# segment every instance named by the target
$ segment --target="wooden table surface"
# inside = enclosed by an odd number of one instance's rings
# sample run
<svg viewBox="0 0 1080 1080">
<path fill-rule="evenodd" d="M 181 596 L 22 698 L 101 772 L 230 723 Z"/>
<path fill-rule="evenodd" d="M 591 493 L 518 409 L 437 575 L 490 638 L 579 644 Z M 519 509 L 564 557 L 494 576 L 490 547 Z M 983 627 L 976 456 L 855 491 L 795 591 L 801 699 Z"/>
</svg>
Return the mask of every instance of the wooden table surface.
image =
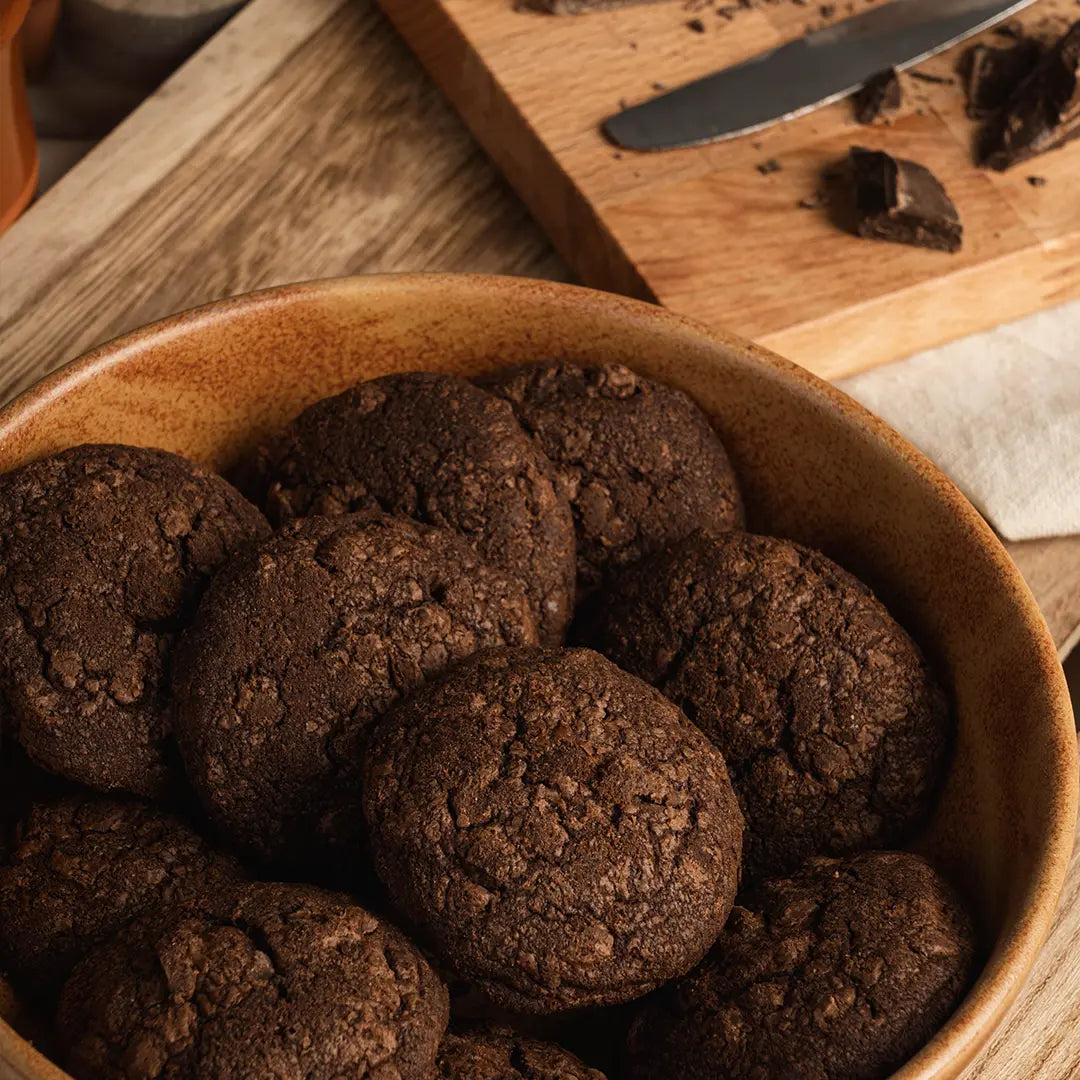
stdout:
<svg viewBox="0 0 1080 1080">
<path fill-rule="evenodd" d="M 568 270 L 370 0 L 251 0 L 247 7 L 0 239 L 0 401 L 11 397 L 63 362 L 110 337 L 183 308 L 272 284 L 334 275 L 399 270 L 470 271 L 568 279 Z M 963 1080 L 1068 1080 L 1080 1074 L 1080 860 L 1078 852 L 1053 932 L 1017 1006 Z M 1010 550 L 1032 587 L 1063 655 L 1080 637 L 1080 537 L 1013 545 Z"/>
</svg>

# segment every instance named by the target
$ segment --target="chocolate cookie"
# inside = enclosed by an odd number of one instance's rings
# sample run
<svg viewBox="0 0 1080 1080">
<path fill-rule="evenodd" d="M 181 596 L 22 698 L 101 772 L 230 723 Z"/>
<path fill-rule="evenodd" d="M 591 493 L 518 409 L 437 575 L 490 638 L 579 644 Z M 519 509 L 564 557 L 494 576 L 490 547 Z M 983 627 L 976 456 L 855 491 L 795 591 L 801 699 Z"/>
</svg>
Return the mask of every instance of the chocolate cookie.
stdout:
<svg viewBox="0 0 1080 1080">
<path fill-rule="evenodd" d="M 481 385 L 509 401 L 521 423 L 554 464 L 560 487 L 572 505 L 576 530 L 579 594 L 596 588 L 608 570 L 622 568 L 700 528 L 715 533 L 743 525 L 742 501 L 733 469 L 718 435 L 697 405 L 683 391 L 649 380 L 617 364 L 585 369 L 569 363 L 550 362 L 499 373 L 479 381 Z"/>
<path fill-rule="evenodd" d="M 69 795 L 73 789 L 73 785 L 52 773 L 40 769 L 31 763 L 18 743 L 5 741 L 0 734 L 0 865 L 9 862 L 17 845 L 24 820 L 34 805 L 40 802 L 51 802 Z"/>
<path fill-rule="evenodd" d="M 397 906 L 459 974 L 476 982 L 497 1003 L 523 1012 L 543 1013 L 628 1000 L 689 969 L 708 949 L 729 912 L 738 880 L 742 821 L 720 752 L 659 693 L 589 650 L 506 649 L 480 654 L 409 696 L 376 725 L 369 742 L 364 775 L 364 808 L 378 872 Z"/>
<path fill-rule="evenodd" d="M 207 578 L 234 550 L 270 531 L 262 515 L 223 479 L 165 451 L 121 446 L 83 445 L 30 464 L 0 478 L 0 686 L 9 723 L 31 759 L 46 769 L 104 790 L 123 789 L 147 796 L 162 794 L 170 776 L 164 746 L 169 726 L 168 666 L 174 638 L 192 612 Z"/>
<path fill-rule="evenodd" d="M 404 936 L 343 896 L 302 885 L 254 884 L 247 889 L 226 917 L 196 916 L 182 919 L 157 934 L 123 933 L 79 963 L 62 994 L 57 1022 L 62 1044 L 68 1048 L 67 1067 L 78 1080 L 197 1080 L 264 1080 L 329 1080 L 343 1076 L 408 1080 L 431 1080 L 438 1045 L 447 1024 L 447 992 L 418 951 Z"/>
<path fill-rule="evenodd" d="M 943 774 L 952 731 L 947 704 L 917 646 L 865 586 L 821 554 L 784 540 L 731 532 L 715 539 L 700 534 L 628 572 L 607 600 L 593 643 L 621 666 L 658 686 L 717 744 L 725 756 L 747 823 L 743 860 L 747 877 L 790 870 L 810 854 L 842 854 L 868 847 L 898 844 L 928 813 Z"/>
<path fill-rule="evenodd" d="M 522 1036 L 508 1029 L 473 1030 L 462 1034 L 447 1034 L 440 1045 L 435 1074 L 436 1080 L 606 1080 L 602 1073 L 588 1067 L 575 1056 L 555 1045 Z"/>
<path fill-rule="evenodd" d="M 209 894 L 222 894 L 242 882 L 242 871 L 231 859 L 215 852 L 182 821 L 135 801 L 78 796 L 35 805 L 18 831 L 9 864 L 0 868 L 0 967 L 26 988 L 45 993 L 56 991 L 80 958 L 137 916 L 193 907 Z"/>
<path fill-rule="evenodd" d="M 212 820 L 232 838 L 260 858 L 289 863 L 354 846 L 363 829 L 359 773 L 367 727 L 399 697 L 445 667 L 484 647 L 537 643 L 531 606 L 518 580 L 488 566 L 462 538 L 450 532 L 377 513 L 304 519 L 287 525 L 282 534 L 234 559 L 215 579 L 177 653 L 175 683 L 177 700 L 176 735 L 189 776 Z"/>
<path fill-rule="evenodd" d="M 509 405 L 454 375 L 412 372 L 376 378 L 308 408 L 282 434 L 261 449 L 256 463 L 270 516 L 277 522 L 311 514 L 334 514 L 375 507 L 460 532 L 486 560 L 520 577 L 534 606 L 542 640 L 551 645 L 561 641 L 573 609 L 574 557 L 573 521 L 566 498 L 556 493 L 552 466 L 516 422 Z"/>
<path fill-rule="evenodd" d="M 627 1063 L 630 1080 L 764 1080 L 780 1076 L 811 1080 L 883 1080 L 914 1054 L 937 1030 L 957 1006 L 973 975 L 975 943 L 970 919 L 954 890 L 922 858 L 904 853 L 867 853 L 844 860 L 812 859 L 793 878 L 769 881 L 737 905 L 709 957 L 692 974 L 663 990 L 645 1006 L 629 1035 Z"/>
</svg>

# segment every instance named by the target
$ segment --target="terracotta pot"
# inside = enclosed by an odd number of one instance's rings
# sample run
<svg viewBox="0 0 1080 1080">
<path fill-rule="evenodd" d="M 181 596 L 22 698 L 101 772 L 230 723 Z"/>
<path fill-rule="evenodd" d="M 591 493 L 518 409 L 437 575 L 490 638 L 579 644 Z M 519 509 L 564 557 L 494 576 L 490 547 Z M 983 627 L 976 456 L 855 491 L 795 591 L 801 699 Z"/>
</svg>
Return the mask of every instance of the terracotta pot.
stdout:
<svg viewBox="0 0 1080 1080">
<path fill-rule="evenodd" d="M 165 447 L 223 470 L 311 402 L 383 372 L 423 369 L 471 373 L 547 357 L 593 364 L 613 360 L 681 387 L 693 396 L 721 430 L 742 481 L 752 527 L 818 546 L 874 586 L 947 673 L 959 727 L 955 755 L 934 821 L 917 843 L 970 897 L 986 947 L 987 961 L 968 997 L 932 1041 L 896 1074 L 897 1080 L 954 1080 L 985 1043 L 1020 990 L 1051 925 L 1071 854 L 1077 811 L 1077 743 L 1068 693 L 1052 640 L 1030 592 L 992 531 L 951 483 L 898 435 L 837 390 L 761 348 L 649 305 L 569 286 L 525 280 L 443 276 L 406 276 L 340 280 L 290 287 L 230 300 L 167 320 L 97 349 L 29 390 L 0 414 L 0 471 L 81 441 L 114 441 Z M 0 1023 L 0 1058 L 17 1077 L 55 1080 L 63 1075 L 9 1027 Z"/>
<path fill-rule="evenodd" d="M 38 173 L 37 145 L 27 98 L 20 29 L 29 9 L 30 0 L 0 0 L 0 231 L 6 229 L 32 200 L 36 188 Z"/>
</svg>

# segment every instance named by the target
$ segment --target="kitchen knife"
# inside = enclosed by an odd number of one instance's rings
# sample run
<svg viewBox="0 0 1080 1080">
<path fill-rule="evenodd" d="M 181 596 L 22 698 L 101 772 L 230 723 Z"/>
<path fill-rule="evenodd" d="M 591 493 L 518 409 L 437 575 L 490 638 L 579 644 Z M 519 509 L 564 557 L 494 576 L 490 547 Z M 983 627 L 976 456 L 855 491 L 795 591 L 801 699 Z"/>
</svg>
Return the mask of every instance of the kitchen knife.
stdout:
<svg viewBox="0 0 1080 1080">
<path fill-rule="evenodd" d="M 853 93 L 872 76 L 891 67 L 908 68 L 1027 7 L 1035 0 L 896 0 L 817 31 L 795 41 L 623 111 L 605 121 L 603 131 L 616 145 L 637 150 L 662 150 L 703 144 L 757 131 L 779 121 L 798 117 Z"/>
</svg>

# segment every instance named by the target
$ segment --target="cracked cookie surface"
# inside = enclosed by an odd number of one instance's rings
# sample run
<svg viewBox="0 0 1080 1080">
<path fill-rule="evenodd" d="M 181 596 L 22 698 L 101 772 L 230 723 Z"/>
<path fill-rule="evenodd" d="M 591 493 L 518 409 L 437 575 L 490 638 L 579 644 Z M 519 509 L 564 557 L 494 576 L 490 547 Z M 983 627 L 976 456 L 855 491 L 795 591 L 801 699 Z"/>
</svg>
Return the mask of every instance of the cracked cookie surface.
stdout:
<svg viewBox="0 0 1080 1080">
<path fill-rule="evenodd" d="M 501 1005 L 524 1012 L 544 1013 L 629 1000 L 686 971 L 703 956 L 728 915 L 738 880 L 742 821 L 720 752 L 661 694 L 590 650 L 506 649 L 482 653 L 416 692 L 385 716 L 373 731 L 365 761 L 364 806 L 377 868 L 395 904 L 451 967 Z"/>
<path fill-rule="evenodd" d="M 585 369 L 567 362 L 549 362 L 503 372 L 477 380 L 478 384 L 510 402 L 520 422 L 554 464 L 560 487 L 572 506 L 576 528 L 579 595 L 598 587 L 608 572 L 624 567 L 700 528 L 715 533 L 742 526 L 742 501 L 733 468 L 719 437 L 706 416 L 684 392 L 640 376 L 618 364 Z"/>
<path fill-rule="evenodd" d="M 869 847 L 897 846 L 929 812 L 944 772 L 952 729 L 947 703 L 917 646 L 864 584 L 818 553 L 785 540 L 730 532 L 719 537 L 694 536 L 626 574 L 609 595 L 592 643 L 618 664 L 660 688 L 722 749 L 747 822 L 743 861 L 748 878 L 784 872 L 814 853 L 838 855 Z"/>
<path fill-rule="evenodd" d="M 283 1080 L 430 1080 L 448 1014 L 446 990 L 416 948 L 400 932 L 341 895 L 302 885 L 252 884 L 227 913 L 180 919 L 165 930 L 147 934 L 143 928 L 123 933 L 82 961 L 63 990 L 57 1022 L 63 1045 L 68 1048 L 67 1067 L 78 1080 L 261 1080 L 270 1076 Z"/>
<path fill-rule="evenodd" d="M 543 642 L 553 645 L 561 641 L 572 614 L 575 564 L 573 522 L 567 499 L 556 493 L 553 467 L 519 425 L 508 404 L 456 376 L 429 372 L 381 376 L 311 406 L 258 452 L 256 466 L 270 519 L 279 522 L 311 514 L 335 514 L 375 508 L 460 532 L 485 559 L 520 578 L 532 603 Z"/>
<path fill-rule="evenodd" d="M 708 958 L 686 978 L 666 987 L 646 1006 L 629 1033 L 627 1061 L 630 1080 L 767 1080 L 780 1076 L 811 1080 L 884 1080 L 933 1036 L 959 1003 L 973 975 L 975 944 L 971 921 L 955 890 L 920 857 L 901 852 L 871 852 L 842 860 L 812 859 L 792 878 L 769 881 L 739 902 Z"/>
<path fill-rule="evenodd" d="M 244 876 L 238 864 L 213 849 L 178 818 L 133 800 L 77 796 L 33 806 L 17 830 L 8 865 L 0 866 L 0 967 L 23 985 L 46 993 L 57 990 L 80 958 L 138 916 L 153 912 L 164 918 L 167 911 L 194 906 L 210 893 L 222 894 L 239 885 Z"/>
<path fill-rule="evenodd" d="M 110 445 L 82 445 L 25 466 L 0 478 L 0 679 L 8 723 L 31 759 L 42 767 L 102 790 L 122 789 L 146 796 L 162 795 L 171 780 L 165 744 L 170 724 L 168 671 L 174 639 L 192 613 L 209 575 L 237 549 L 270 531 L 264 517 L 222 478 L 165 451 Z"/>
<path fill-rule="evenodd" d="M 447 1033 L 439 1049 L 435 1075 L 436 1080 L 606 1080 L 602 1073 L 587 1066 L 574 1055 L 554 1044 L 525 1037 L 510 1029 L 473 1029 L 459 1034 Z"/>
<path fill-rule="evenodd" d="M 355 848 L 363 835 L 360 776 L 363 746 L 370 724 L 401 696 L 446 667 L 487 646 L 536 644 L 537 633 L 530 605 L 519 582 L 486 564 L 461 537 L 448 531 L 373 511 L 365 514 L 306 518 L 288 524 L 280 535 L 234 559 L 214 581 L 176 655 L 176 735 L 188 774 L 208 814 L 223 831 L 257 857 L 290 865 Z"/>
</svg>

